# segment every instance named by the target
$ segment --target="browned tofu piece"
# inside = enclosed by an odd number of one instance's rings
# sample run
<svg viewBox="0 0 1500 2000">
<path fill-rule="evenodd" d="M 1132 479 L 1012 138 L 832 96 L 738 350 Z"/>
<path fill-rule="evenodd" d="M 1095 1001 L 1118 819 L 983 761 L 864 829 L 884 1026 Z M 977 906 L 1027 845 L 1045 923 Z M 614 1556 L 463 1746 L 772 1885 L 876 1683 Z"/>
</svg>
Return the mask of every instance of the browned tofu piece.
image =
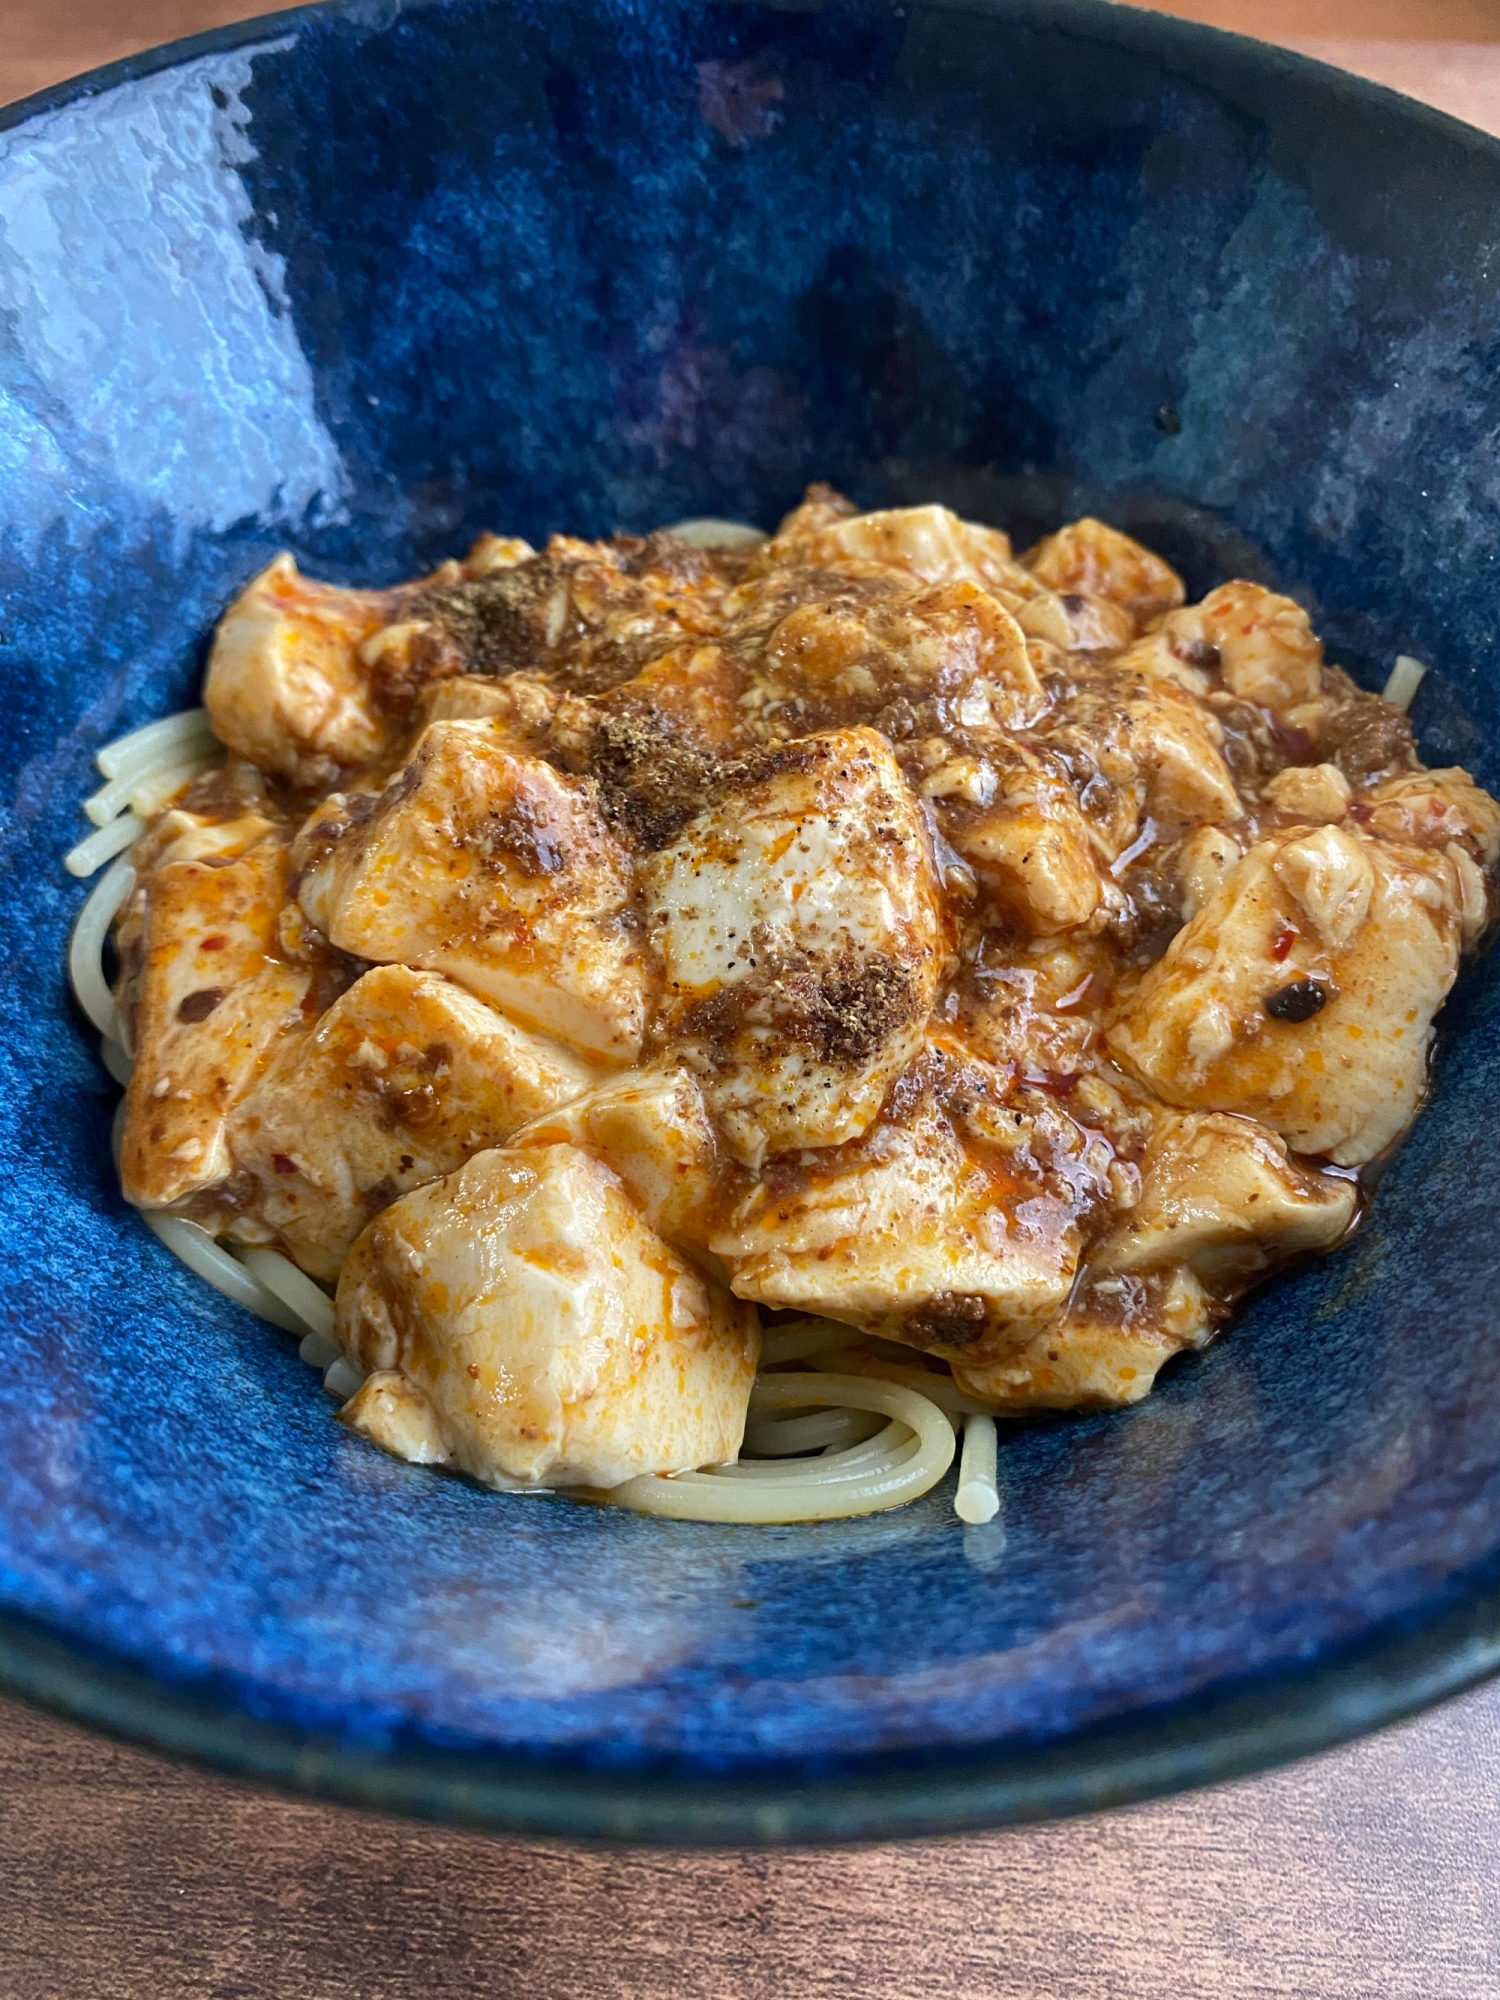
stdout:
<svg viewBox="0 0 1500 2000">
<path fill-rule="evenodd" d="M 490 723 L 494 734 L 516 749 L 530 751 L 546 741 L 563 696 L 541 674 L 518 672 L 498 679 L 479 675 L 460 675 L 431 683 L 421 692 L 416 711 L 422 724 L 442 720 L 483 720 Z"/>
<path fill-rule="evenodd" d="M 473 1153 L 502 1143 L 523 1125 L 587 1089 L 596 1073 L 563 1046 L 523 1030 L 443 975 L 389 965 L 367 972 L 323 1015 L 308 1035 L 283 1048 L 233 1117 L 229 1138 L 236 1164 L 254 1176 L 257 1192 L 243 1204 L 284 1243 L 302 1269 L 321 1279 L 335 1278 L 350 1246 L 374 1213 L 406 1192 L 452 1171 Z"/>
<path fill-rule="evenodd" d="M 480 535 L 470 549 L 462 566 L 464 574 L 472 579 L 514 568 L 535 558 L 537 551 L 524 538 L 499 536 L 487 531 Z"/>
<path fill-rule="evenodd" d="M 1485 869 L 1493 869 L 1500 854 L 1500 803 L 1475 784 L 1466 770 L 1453 768 L 1402 773 L 1377 783 L 1368 793 L 1366 823 L 1371 831 L 1394 841 L 1446 849 L 1455 845 L 1467 847 Z"/>
<path fill-rule="evenodd" d="M 1203 1345 L 1228 1313 L 1228 1303 L 1246 1284 L 1309 1250 L 1330 1250 L 1347 1233 L 1359 1203 L 1354 1181 L 1299 1166 L 1278 1136 L 1248 1117 L 1158 1111 L 1144 1158 L 1140 1195 L 1088 1252 L 1088 1267 L 1060 1318 L 1015 1350 L 978 1366 L 964 1355 L 953 1360 L 961 1384 L 1011 1410 L 1069 1410 L 1125 1406 L 1147 1395 L 1162 1365 L 1184 1349 Z"/>
<path fill-rule="evenodd" d="M 704 753 L 729 751 L 739 745 L 741 729 L 739 701 L 743 686 L 742 675 L 719 644 L 685 643 L 662 654 L 638 674 L 597 699 L 599 714 L 622 721 L 637 721 L 661 737 L 673 737 Z"/>
<path fill-rule="evenodd" d="M 1081 667 L 1072 677 L 1072 689 L 1037 729 L 1037 739 L 1063 760 L 1109 857 L 1116 858 L 1146 832 L 1152 841 L 1169 838 L 1198 822 L 1233 823 L 1245 810 L 1223 754 L 1223 733 L 1212 711 L 1169 678 L 1152 676 L 1131 666 L 1135 649 L 1120 660 Z"/>
<path fill-rule="evenodd" d="M 972 864 L 983 886 L 1035 934 L 1054 935 L 1085 924 L 1099 905 L 1101 888 L 1095 845 L 1071 787 L 1058 776 L 1034 765 L 1005 772 L 998 797 L 982 812 L 959 820 L 948 832 L 956 851 Z"/>
<path fill-rule="evenodd" d="M 951 1366 L 960 1386 L 1010 1412 L 1046 1409 L 1090 1409 L 1126 1407 L 1145 1398 L 1162 1366 L 1181 1350 L 1205 1344 L 1223 1314 L 1189 1268 L 1179 1267 L 1124 1277 L 1111 1276 L 1081 1283 L 1059 1318 L 1006 1353 L 989 1360 L 956 1355 Z"/>
<path fill-rule="evenodd" d="M 1100 598 L 1123 607 L 1138 628 L 1184 603 L 1183 581 L 1166 562 L 1125 534 L 1092 517 L 1083 517 L 1044 539 L 1025 555 L 1026 568 L 1061 597 L 1079 594 Z"/>
<path fill-rule="evenodd" d="M 167 1207 L 226 1178 L 233 1166 L 226 1131 L 227 1117 L 255 1083 L 276 1043 L 303 1025 L 314 974 L 276 957 L 278 924 L 289 877 L 288 853 L 279 843 L 267 839 L 222 867 L 199 861 L 173 862 L 156 871 L 147 884 L 134 1023 L 137 1059 L 129 1087 L 121 1157 L 122 1180 L 127 1199 L 143 1208 Z"/>
<path fill-rule="evenodd" d="M 1403 1131 L 1420 1106 L 1433 1019 L 1457 972 L 1465 905 L 1464 880 L 1449 854 L 1370 839 L 1330 824 L 1262 841 L 1239 861 L 1147 975 L 1108 1039 L 1115 1055 L 1159 1097 L 1181 1108 L 1245 1114 L 1280 1133 L 1295 1152 L 1327 1154 L 1343 1165 L 1373 1159 Z"/>
<path fill-rule="evenodd" d="M 944 505 L 927 505 L 837 516 L 820 507 L 798 509 L 754 558 L 752 572 L 767 571 L 778 565 L 810 563 L 834 567 L 877 565 L 930 585 L 967 584 L 994 598 L 1028 634 L 1067 648 L 1079 642 L 1073 619 L 1048 584 L 1014 559 L 1009 538 L 1000 530 L 963 520 Z"/>
<path fill-rule="evenodd" d="M 574 703 L 560 715 L 553 737 L 554 751 L 571 768 L 587 770 L 598 782 L 607 818 L 639 849 L 662 847 L 715 793 L 721 762 L 755 745 L 744 729 L 740 701 L 746 683 L 743 669 L 718 644 L 683 644 L 662 655 L 630 680 L 595 700 Z"/>
<path fill-rule="evenodd" d="M 1285 1141 L 1250 1118 L 1223 1114 L 1165 1114 L 1159 1119 L 1146 1153 L 1140 1199 L 1089 1253 L 1090 1272 L 1103 1276 L 1188 1265 L 1205 1285 L 1225 1293 L 1303 1252 L 1330 1248 L 1341 1240 L 1354 1219 L 1359 1196 L 1352 1180 L 1307 1169 L 1289 1157 Z"/>
<path fill-rule="evenodd" d="M 712 638 L 720 628 L 720 601 L 743 561 L 730 550 L 696 548 L 668 533 L 598 544 L 556 535 L 541 554 L 513 559 L 516 545 L 508 545 L 497 562 L 483 546 L 469 559 L 467 573 L 441 579 L 404 596 L 400 624 L 378 643 L 385 671 L 416 683 L 456 675 L 508 675 L 519 670 L 544 673 L 560 688 L 579 694 L 597 694 L 627 679 L 684 639 Z"/>
<path fill-rule="evenodd" d="M 627 919 L 635 885 L 629 856 L 602 817 L 595 787 L 513 750 L 483 722 L 432 723 L 399 779 L 375 800 L 332 798 L 310 821 L 296 844 L 303 911 L 340 949 L 367 959 L 443 971 L 528 1026 L 555 1036 L 587 1054 L 621 1062 L 637 1054 L 644 1029 L 648 988 L 646 959 Z"/>
<path fill-rule="evenodd" d="M 886 571 L 867 574 L 857 565 L 850 573 L 815 568 L 773 575 L 757 602 L 748 585 L 743 593 L 745 636 L 734 626 L 729 639 L 751 649 L 755 664 L 739 703 L 746 727 L 762 741 L 777 741 L 820 730 L 870 723 L 877 727 L 896 712 L 919 711 L 930 728 L 1026 727 L 1046 704 L 1020 625 L 996 596 L 966 579 L 906 589 Z"/>
<path fill-rule="evenodd" d="M 360 657 L 360 647 L 393 615 L 393 593 L 340 589 L 301 576 L 291 555 L 283 553 L 248 584 L 220 622 L 209 658 L 204 700 L 221 741 L 262 770 L 304 786 L 331 785 L 345 772 L 383 757 L 394 744 L 392 724 L 375 699 L 375 678 Z"/>
<path fill-rule="evenodd" d="M 853 606 L 834 601 L 805 604 L 784 618 L 768 638 L 753 690 L 743 698 L 759 731 L 799 736 L 808 730 L 875 721 L 898 700 L 920 707 L 935 725 L 1024 727 L 1043 711 L 1042 691 L 1021 628 L 993 594 L 963 579 Z"/>
<path fill-rule="evenodd" d="M 708 1247 L 724 1261 L 736 1293 L 770 1307 L 822 1315 L 969 1364 L 1006 1354 L 1054 1321 L 1068 1299 L 1080 1252 L 1079 1216 L 1103 1195 L 1109 1150 L 1035 1093 L 1011 1094 L 1003 1076 L 974 1061 L 929 1050 L 905 1074 L 875 1128 L 853 1143 L 801 1152 L 768 1164 L 709 1235 Z"/>
<path fill-rule="evenodd" d="M 1008 536 L 1003 531 L 965 521 L 943 505 L 931 504 L 866 512 L 839 512 L 816 504 L 797 509 L 783 521 L 774 537 L 759 550 L 751 566 L 756 572 L 803 560 L 832 565 L 848 561 L 871 562 L 906 571 L 924 583 L 970 580 L 984 588 L 1007 581 L 1016 566 Z"/>
<path fill-rule="evenodd" d="M 408 1195 L 377 1218 L 357 1242 L 344 1267 L 338 1294 L 338 1335 L 347 1352 L 367 1369 L 396 1372 L 426 1397 L 435 1421 L 377 1421 L 381 1443 L 408 1436 L 419 1455 L 434 1456 L 440 1441 L 456 1464 L 481 1481 L 610 1487 L 641 1474 L 677 1472 L 727 1462 L 737 1455 L 760 1345 L 755 1314 L 691 1267 L 648 1226 L 616 1177 L 602 1162 L 567 1144 L 481 1152 L 456 1173 Z"/>
</svg>

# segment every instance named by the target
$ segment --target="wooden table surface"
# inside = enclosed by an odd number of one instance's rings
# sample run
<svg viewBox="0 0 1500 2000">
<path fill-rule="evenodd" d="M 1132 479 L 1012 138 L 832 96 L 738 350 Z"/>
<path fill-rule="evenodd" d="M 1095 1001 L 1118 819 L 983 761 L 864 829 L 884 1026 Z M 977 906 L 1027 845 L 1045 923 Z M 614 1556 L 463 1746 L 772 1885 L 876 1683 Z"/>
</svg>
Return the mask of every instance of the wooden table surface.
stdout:
<svg viewBox="0 0 1500 2000">
<path fill-rule="evenodd" d="M 1500 2000 L 1500 1685 L 1372 1739 L 1263 1778 L 1089 1820 L 958 1841 L 860 1850 L 694 1856 L 579 1851 L 419 1828 L 257 1793 L 105 1742 L 0 1701 L 0 2000 L 466 2000 L 833 2000 L 1270 2000 Z M 1176 0 L 1168 10 L 1301 46 L 1500 132 L 1500 0 Z M 0 0 L 0 102 L 157 41 L 263 10 L 240 0 Z"/>
</svg>

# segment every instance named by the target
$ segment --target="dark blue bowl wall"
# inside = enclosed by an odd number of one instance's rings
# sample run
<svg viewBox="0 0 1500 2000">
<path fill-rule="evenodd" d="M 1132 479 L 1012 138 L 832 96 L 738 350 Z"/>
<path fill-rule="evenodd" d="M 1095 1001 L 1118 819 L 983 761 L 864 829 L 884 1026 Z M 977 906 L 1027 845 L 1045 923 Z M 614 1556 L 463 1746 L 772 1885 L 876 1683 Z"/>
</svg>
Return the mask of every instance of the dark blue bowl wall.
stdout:
<svg viewBox="0 0 1500 2000">
<path fill-rule="evenodd" d="M 458 1751 L 473 1767 L 852 1777 L 921 1757 L 927 1781 L 1134 1722 L 1175 1741 L 1236 1692 L 1295 1709 L 1317 1678 L 1325 1737 L 1415 1696 L 1348 1689 L 1354 1664 L 1461 1605 L 1484 1607 L 1462 1665 L 1427 1662 L 1433 1687 L 1487 1664 L 1500 1543 L 1500 1437 L 1492 1418 L 1494 966 L 1474 973 L 1447 1018 L 1437 1096 L 1351 1250 L 1261 1295 L 1229 1342 L 1177 1372 L 1140 1411 L 1029 1429 L 1004 1452 L 1007 1535 L 959 1529 L 945 1496 L 887 1520 L 773 1533 L 686 1527 L 490 1496 L 390 1462 L 336 1429 L 289 1346 L 196 1284 L 122 1210 L 107 1163 L 108 1087 L 65 1000 L 59 969 L 78 890 L 59 869 L 101 741 L 191 698 L 205 634 L 229 593 L 278 546 L 329 576 L 383 582 L 463 547 L 476 530 L 598 532 L 708 511 L 770 522 L 817 476 L 871 504 L 937 496 L 1027 537 L 1088 505 L 1134 528 L 1182 564 L 1194 589 L 1246 572 L 1296 592 L 1346 663 L 1372 681 L 1404 650 L 1437 663 L 1416 711 L 1430 761 L 1462 760 L 1493 785 L 1500 419 L 1492 242 L 1500 159 L 1490 143 L 1368 88 L 1179 24 L 1094 6 L 587 5 L 376 7 L 285 17 L 0 132 L 0 652 L 8 706 L 2 1223 L 15 1260 L 0 1399 L 0 1599 L 16 1649 L 59 1635 L 96 1668 L 173 1681 L 213 1719 L 198 1744 L 233 1760 L 261 1726 L 288 1725 L 378 1760 Z M 602 1824 L 586 1803 L 554 1823 Z"/>
</svg>

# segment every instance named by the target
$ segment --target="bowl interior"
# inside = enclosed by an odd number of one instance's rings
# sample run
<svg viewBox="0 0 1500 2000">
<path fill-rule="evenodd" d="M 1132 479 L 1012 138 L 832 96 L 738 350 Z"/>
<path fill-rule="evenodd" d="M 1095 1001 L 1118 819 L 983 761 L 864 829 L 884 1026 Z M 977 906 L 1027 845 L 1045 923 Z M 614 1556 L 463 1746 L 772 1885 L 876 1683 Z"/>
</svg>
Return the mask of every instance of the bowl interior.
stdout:
<svg viewBox="0 0 1500 2000">
<path fill-rule="evenodd" d="M 956 1822 L 941 1787 L 966 1768 L 1021 1773 L 981 1817 L 1067 1802 L 1035 1774 L 1057 1750 L 1138 1726 L 1171 1749 L 1152 1784 L 1213 1768 L 1211 1716 L 1248 1694 L 1288 1716 L 1319 1694 L 1324 1738 L 1417 1698 L 1413 1681 L 1350 1694 L 1349 1673 L 1469 1606 L 1468 1651 L 1433 1641 L 1424 1687 L 1487 1665 L 1500 1546 L 1500 1432 L 1493 1421 L 1496 963 L 1472 971 L 1443 1019 L 1435 1096 L 1349 1249 L 1258 1294 L 1220 1346 L 1183 1364 L 1134 1412 L 1027 1426 L 1002 1446 L 1003 1526 L 961 1529 L 945 1490 L 899 1515 L 799 1529 L 711 1529 L 490 1494 L 392 1461 L 339 1430 L 289 1342 L 198 1284 L 122 1208 L 108 1157 L 112 1088 L 63 992 L 65 933 L 81 891 L 60 869 L 100 742 L 192 699 L 207 631 L 230 593 L 280 546 L 336 580 L 386 582 L 461 548 L 476 531 L 601 533 L 709 511 L 769 523 L 816 477 L 871 505 L 935 497 L 1027 538 L 1086 509 L 1106 513 L 1180 564 L 1194 593 L 1237 573 L 1295 592 L 1342 663 L 1373 685 L 1402 650 L 1433 663 L 1415 713 L 1428 762 L 1462 762 L 1494 788 L 1500 396 L 1492 222 L 1500 197 L 1497 148 L 1407 103 L 1264 48 L 1085 0 L 968 6 L 458 0 L 441 6 L 338 5 L 225 33 L 46 101 L 0 133 L 0 658 L 7 712 L 0 1223 L 10 1262 L 0 1400 L 0 1668 L 61 1700 L 169 1738 L 172 1706 L 211 1718 L 196 1746 L 231 1761 L 271 1731 L 309 1783 L 402 1764 L 572 1776 L 534 1823 L 672 1831 L 618 1803 L 675 1781 L 783 1786 L 783 1830 L 816 1830 L 819 1782 L 852 1784 L 844 1831 Z M 111 1678 L 158 1693 L 151 1723 L 97 1692 Z M 929 1808 L 871 1802 L 885 1779 Z"/>
</svg>

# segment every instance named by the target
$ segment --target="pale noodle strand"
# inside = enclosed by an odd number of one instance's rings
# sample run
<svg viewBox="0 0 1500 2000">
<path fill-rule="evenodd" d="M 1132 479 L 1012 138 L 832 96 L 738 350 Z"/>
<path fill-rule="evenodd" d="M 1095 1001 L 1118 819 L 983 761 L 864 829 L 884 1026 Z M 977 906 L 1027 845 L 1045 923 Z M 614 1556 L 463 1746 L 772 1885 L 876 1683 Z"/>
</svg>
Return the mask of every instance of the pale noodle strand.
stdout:
<svg viewBox="0 0 1500 2000">
<path fill-rule="evenodd" d="M 133 1068 L 131 1058 L 120 1044 L 106 1035 L 101 1039 L 100 1052 L 101 1061 L 113 1080 L 123 1088 L 128 1087 Z"/>
<path fill-rule="evenodd" d="M 248 1247 L 237 1250 L 237 1257 L 253 1277 L 303 1321 L 310 1333 L 331 1341 L 334 1335 L 335 1313 L 333 1302 L 316 1282 L 279 1251 L 260 1247 Z"/>
<path fill-rule="evenodd" d="M 249 1271 L 204 1228 L 182 1217 L 140 1208 L 140 1218 L 165 1247 L 211 1285 L 238 1304 L 290 1333 L 302 1334 L 309 1330 L 302 1320 L 254 1278 Z"/>
<path fill-rule="evenodd" d="M 341 1354 L 327 1368 L 324 1373 L 323 1384 L 326 1392 L 340 1403 L 345 1402 L 357 1392 L 366 1379 L 365 1373 Z"/>
<path fill-rule="evenodd" d="M 895 1362 L 855 1345 L 847 1345 L 827 1356 L 829 1363 L 858 1374 L 903 1385 L 935 1402 L 954 1420 L 971 1415 L 997 1415 L 1005 1412 L 963 1390 L 952 1376 L 916 1365 Z"/>
<path fill-rule="evenodd" d="M 1424 663 L 1411 655 L 1398 655 L 1383 690 L 1383 699 L 1403 710 L 1408 710 L 1428 670 Z"/>
<path fill-rule="evenodd" d="M 900 1383 L 935 1401 L 953 1418 L 972 1413 L 996 1413 L 995 1406 L 962 1389 L 949 1372 L 894 1358 L 901 1351 L 898 1343 L 877 1342 L 872 1345 L 851 1326 L 825 1319 L 808 1319 L 776 1327 L 763 1340 L 761 1366 L 763 1370 L 819 1356 L 824 1365 Z"/>
<path fill-rule="evenodd" d="M 86 878 L 94 873 L 103 863 L 133 844 L 145 829 L 145 823 L 136 814 L 127 812 L 97 830 L 73 847 L 64 857 L 64 865 L 68 872 L 79 878 Z"/>
<path fill-rule="evenodd" d="M 335 1337 L 335 1304 L 312 1278 L 279 1251 L 263 1247 L 237 1248 L 236 1258 L 268 1292 L 280 1301 L 307 1330 L 299 1346 L 299 1359 L 322 1372 L 324 1390 L 338 1402 L 347 1401 L 365 1380 L 364 1371 L 345 1357 Z"/>
<path fill-rule="evenodd" d="M 143 817 L 155 809 L 151 801 L 158 793 L 165 798 L 215 762 L 218 746 L 210 742 L 202 745 L 196 754 L 183 759 L 174 748 L 172 762 L 151 761 L 131 763 L 119 777 L 112 779 L 84 802 L 84 813 L 97 827 L 109 824 L 129 807 Z M 176 784 L 164 784 L 167 778 L 179 772 L 183 774 Z"/>
<path fill-rule="evenodd" d="M 879 1427 L 879 1418 L 869 1413 L 832 1410 L 780 1420 L 753 1416 L 746 1426 L 744 1449 L 762 1457 L 785 1457 L 833 1448 L 842 1448 L 865 1442 Z"/>
<path fill-rule="evenodd" d="M 207 710 L 200 707 L 160 719 L 108 744 L 98 752 L 95 761 L 100 772 L 108 779 L 120 778 L 130 771 L 143 772 L 152 767 L 178 761 L 193 751 L 200 738 L 210 747 L 216 742 Z"/>
<path fill-rule="evenodd" d="M 868 1473 L 904 1463 L 919 1447 L 919 1441 L 909 1427 L 893 1420 L 882 1424 L 869 1441 L 846 1448 L 831 1447 L 824 1452 L 792 1462 L 749 1459 L 742 1458 L 713 1470 L 714 1478 L 802 1484 L 814 1486 L 826 1486 L 863 1479 Z"/>
<path fill-rule="evenodd" d="M 762 1368 L 775 1367 L 849 1345 L 857 1336 L 855 1330 L 841 1323 L 825 1319 L 812 1319 L 792 1322 L 775 1328 L 765 1335 L 762 1344 Z"/>
<path fill-rule="evenodd" d="M 715 517 L 694 517 L 675 523 L 665 531 L 694 546 L 705 548 L 721 547 L 725 548 L 758 546 L 770 539 L 764 531 L 751 525 Z"/>
<path fill-rule="evenodd" d="M 333 1362 L 341 1358 L 342 1351 L 335 1340 L 316 1333 L 308 1333 L 299 1344 L 299 1358 L 307 1365 L 325 1374 Z"/>
<path fill-rule="evenodd" d="M 1000 1508 L 997 1480 L 997 1439 L 994 1419 L 988 1415 L 970 1414 L 964 1420 L 962 1453 L 955 1508 L 960 1519 L 971 1525 L 980 1525 L 991 1521 Z"/>
<path fill-rule="evenodd" d="M 96 826 L 106 826 L 129 806 L 131 789 L 137 781 L 133 769 L 122 778 L 111 780 L 84 801 L 83 810 L 87 818 Z"/>
<path fill-rule="evenodd" d="M 838 1463 L 829 1459 L 785 1465 L 785 1477 L 775 1478 L 773 1468 L 759 1468 L 735 1467 L 716 1472 L 637 1478 L 609 1491 L 583 1491 L 578 1497 L 656 1515 L 729 1523 L 766 1524 L 852 1517 L 898 1507 L 928 1492 L 946 1474 L 956 1452 L 953 1426 L 934 1402 L 903 1387 L 863 1377 L 801 1373 L 759 1377 L 752 1393 L 752 1408 L 795 1408 L 809 1404 L 872 1411 L 892 1419 L 882 1437 L 900 1427 L 907 1433 L 907 1444 L 874 1455 L 855 1477 L 829 1479 L 825 1471 Z M 863 1455 L 872 1451 L 868 1445 L 855 1448 Z"/>
<path fill-rule="evenodd" d="M 70 941 L 68 968 L 73 989 L 83 1011 L 106 1039 L 118 1043 L 122 1041 L 115 1000 L 103 972 L 103 953 L 113 919 L 135 889 L 135 870 L 127 854 L 116 860 L 85 901 L 76 920 Z"/>
<path fill-rule="evenodd" d="M 130 808 L 140 819 L 149 819 L 164 807 L 172 797 L 205 773 L 217 767 L 221 760 L 216 757 L 202 757 L 189 762 L 179 763 L 153 770 L 138 780 L 130 795 Z"/>
</svg>

